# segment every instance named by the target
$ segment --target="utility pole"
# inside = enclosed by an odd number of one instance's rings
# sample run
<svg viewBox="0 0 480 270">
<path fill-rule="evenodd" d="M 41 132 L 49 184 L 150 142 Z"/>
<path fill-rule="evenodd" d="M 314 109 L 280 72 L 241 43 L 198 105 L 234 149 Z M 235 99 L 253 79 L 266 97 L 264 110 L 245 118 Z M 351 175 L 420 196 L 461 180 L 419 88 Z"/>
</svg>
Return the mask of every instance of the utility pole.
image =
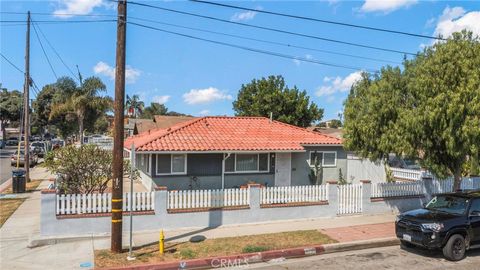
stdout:
<svg viewBox="0 0 480 270">
<path fill-rule="evenodd" d="M 27 20 L 26 44 L 25 63 L 25 72 L 24 95 L 24 138 L 25 136 L 24 143 L 24 168 L 26 173 L 25 176 L 26 181 L 29 182 L 30 180 L 30 164 L 29 160 L 30 156 L 29 149 L 30 121 L 29 112 L 30 114 L 29 107 L 30 109 L 29 102 L 29 98 L 30 76 L 29 68 L 30 62 L 30 21 L 31 23 L 30 15 L 30 11 L 28 11 Z"/>
<path fill-rule="evenodd" d="M 112 201 L 111 251 L 117 253 L 122 252 L 122 220 L 123 214 L 122 210 L 123 190 L 123 152 L 124 130 L 124 110 L 125 88 L 125 61 L 127 5 L 127 0 L 119 0 L 117 9 L 118 13 L 117 24 L 116 62 L 115 79 L 114 121 L 114 136 L 113 159 L 113 178 Z"/>
</svg>

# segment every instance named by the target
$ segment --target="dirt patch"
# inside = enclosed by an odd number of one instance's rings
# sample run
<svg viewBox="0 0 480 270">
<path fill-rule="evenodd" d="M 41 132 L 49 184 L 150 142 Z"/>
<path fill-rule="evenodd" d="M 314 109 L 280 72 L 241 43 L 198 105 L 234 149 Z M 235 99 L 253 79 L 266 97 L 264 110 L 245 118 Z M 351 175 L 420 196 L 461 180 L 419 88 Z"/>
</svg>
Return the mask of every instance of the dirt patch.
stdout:
<svg viewBox="0 0 480 270">
<path fill-rule="evenodd" d="M 13 199 L 0 199 L 0 228 L 7 220 L 16 210 L 25 200 L 25 198 L 17 198 Z"/>
</svg>

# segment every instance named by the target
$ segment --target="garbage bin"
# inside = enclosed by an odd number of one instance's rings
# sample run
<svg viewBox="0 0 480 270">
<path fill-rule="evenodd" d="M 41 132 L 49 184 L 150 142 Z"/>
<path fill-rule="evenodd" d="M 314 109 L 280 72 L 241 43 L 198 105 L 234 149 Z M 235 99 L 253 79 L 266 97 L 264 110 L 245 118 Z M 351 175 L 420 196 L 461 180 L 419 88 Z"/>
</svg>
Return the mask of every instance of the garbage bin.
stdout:
<svg viewBox="0 0 480 270">
<path fill-rule="evenodd" d="M 24 193 L 26 190 L 26 185 L 25 170 L 20 169 L 18 170 L 13 170 L 12 173 L 12 185 L 13 193 Z"/>
</svg>

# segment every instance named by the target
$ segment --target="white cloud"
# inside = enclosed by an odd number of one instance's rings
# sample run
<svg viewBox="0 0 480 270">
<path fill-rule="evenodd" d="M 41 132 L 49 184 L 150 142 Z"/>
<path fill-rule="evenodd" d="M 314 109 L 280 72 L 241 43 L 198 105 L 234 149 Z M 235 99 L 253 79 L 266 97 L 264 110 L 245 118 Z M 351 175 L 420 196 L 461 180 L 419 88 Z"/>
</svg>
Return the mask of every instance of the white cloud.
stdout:
<svg viewBox="0 0 480 270">
<path fill-rule="evenodd" d="M 404 7 L 408 7 L 417 3 L 419 1 L 417 0 L 365 0 L 365 1 L 361 8 L 360 7 L 360 11 L 365 12 L 379 12 L 388 13 L 401 8 Z"/>
<path fill-rule="evenodd" d="M 206 109 L 199 112 L 199 114 L 203 116 L 210 114 L 210 111 Z"/>
<path fill-rule="evenodd" d="M 299 66 L 302 62 L 302 61 L 298 59 L 294 59 L 291 61 L 293 61 L 295 65 Z M 306 54 L 304 57 L 304 59 L 311 60 L 313 59 L 313 56 L 309 54 Z"/>
<path fill-rule="evenodd" d="M 108 77 L 113 80 L 115 79 L 115 68 L 102 61 L 100 61 L 94 66 L 93 71 L 94 69 L 95 74 L 100 74 Z M 134 83 L 140 75 L 141 71 L 132 67 L 127 65 L 126 67 L 125 74 L 125 78 L 127 83 Z"/>
<path fill-rule="evenodd" d="M 169 101 L 169 100 L 171 96 L 167 95 L 162 95 L 164 96 L 154 96 L 152 99 L 152 101 L 157 103 L 164 104 Z"/>
<path fill-rule="evenodd" d="M 438 19 L 434 34 L 436 36 L 440 35 L 446 38 L 451 37 L 452 33 L 460 31 L 464 29 L 472 31 L 474 35 L 480 36 L 480 11 L 472 11 L 467 13 L 462 7 L 446 7 L 441 15 Z"/>
<path fill-rule="evenodd" d="M 77 14 L 81 15 L 88 14 L 92 12 L 94 8 L 104 5 L 103 0 L 60 0 L 60 7 L 53 12 L 54 16 L 59 17 L 72 17 L 72 15 L 64 15 L 67 14 Z"/>
<path fill-rule="evenodd" d="M 361 79 L 361 71 L 357 71 L 350 74 L 344 78 L 339 77 L 341 76 L 333 77 L 325 77 L 323 80 L 327 85 L 322 86 L 317 89 L 316 94 L 318 96 L 329 96 L 334 94 L 337 92 L 345 92 L 350 90 L 353 85 Z M 329 100 L 332 101 L 334 100 Z"/>
<path fill-rule="evenodd" d="M 241 21 L 246 21 L 251 20 L 256 16 L 257 12 L 253 11 L 246 11 L 244 12 L 239 12 L 234 14 L 230 19 L 232 21 L 236 21 L 234 22 Z"/>
<path fill-rule="evenodd" d="M 220 100 L 231 100 L 232 96 L 225 93 L 216 88 L 212 87 L 208 87 L 210 88 L 202 89 L 192 89 L 188 92 L 183 94 L 183 98 L 186 103 L 189 104 L 204 104 Z"/>
</svg>

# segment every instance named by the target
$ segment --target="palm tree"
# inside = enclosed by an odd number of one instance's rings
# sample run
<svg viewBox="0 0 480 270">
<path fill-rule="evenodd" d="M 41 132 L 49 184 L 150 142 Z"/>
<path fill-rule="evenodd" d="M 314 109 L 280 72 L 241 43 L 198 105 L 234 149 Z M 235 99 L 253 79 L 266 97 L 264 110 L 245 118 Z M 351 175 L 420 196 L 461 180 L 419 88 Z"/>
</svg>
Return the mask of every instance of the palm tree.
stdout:
<svg viewBox="0 0 480 270">
<path fill-rule="evenodd" d="M 112 107 L 112 99 L 109 97 L 102 97 L 97 94 L 106 91 L 106 87 L 100 79 L 96 77 L 89 77 L 83 81 L 79 87 L 76 86 L 75 90 L 73 91 L 66 97 L 64 102 L 53 104 L 50 116 L 51 119 L 61 114 L 74 114 L 78 120 L 80 144 L 83 144 L 84 121 L 86 112 L 90 110 L 105 111 Z"/>
<path fill-rule="evenodd" d="M 138 95 L 134 95 L 131 97 L 127 95 L 126 100 L 126 105 L 127 113 L 128 115 L 132 115 L 134 118 L 138 118 L 136 117 L 141 114 L 144 108 L 144 102 L 142 101 L 140 101 L 140 99 Z"/>
</svg>

